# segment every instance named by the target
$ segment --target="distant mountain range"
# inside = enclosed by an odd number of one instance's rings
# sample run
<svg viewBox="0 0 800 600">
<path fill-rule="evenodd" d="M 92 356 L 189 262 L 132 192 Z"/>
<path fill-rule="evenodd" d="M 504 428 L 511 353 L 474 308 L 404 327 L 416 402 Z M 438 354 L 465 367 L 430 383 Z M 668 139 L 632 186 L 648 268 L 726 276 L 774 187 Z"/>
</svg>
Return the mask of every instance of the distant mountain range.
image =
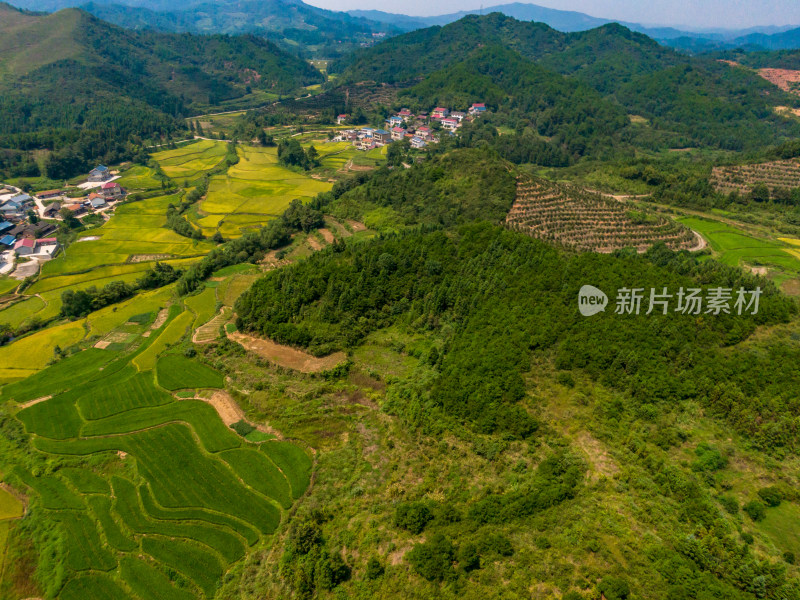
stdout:
<svg viewBox="0 0 800 600">
<path fill-rule="evenodd" d="M 635 31 L 645 34 L 667 45 L 686 49 L 699 51 L 756 46 L 771 50 L 795 48 L 800 47 L 800 28 L 771 26 L 734 30 L 715 29 L 711 30 L 686 31 L 671 27 L 646 26 L 638 23 L 595 17 L 579 12 L 554 9 L 526 3 L 511 3 L 469 11 L 464 11 L 432 17 L 415 17 L 372 10 L 350 10 L 349 14 L 385 24 L 407 32 L 431 26 L 443 26 L 472 14 L 487 14 L 498 12 L 521 21 L 534 21 L 544 23 L 557 30 L 564 32 L 576 32 L 591 29 L 615 22 Z"/>
<path fill-rule="evenodd" d="M 800 48 L 800 27 L 760 27 L 738 30 L 717 29 L 686 31 L 671 27 L 647 26 L 641 24 L 591 16 L 580 12 L 560 10 L 524 3 L 513 3 L 431 17 L 418 17 L 372 10 L 332 11 L 315 7 L 298 0 L 190 0 L 179 5 L 167 0 L 94 0 L 88 3 L 83 0 L 16 0 L 14 4 L 25 9 L 49 11 L 78 6 L 106 21 L 131 29 L 149 29 L 168 32 L 217 33 L 237 34 L 252 33 L 266 36 L 297 52 L 304 49 L 317 56 L 337 57 L 357 45 L 370 45 L 382 34 L 393 35 L 434 26 L 444 26 L 472 14 L 486 14 L 498 12 L 521 21 L 542 22 L 559 31 L 566 32 L 584 31 L 615 22 L 637 32 L 643 33 L 666 45 L 696 53 L 737 48 L 778 50 Z"/>
</svg>

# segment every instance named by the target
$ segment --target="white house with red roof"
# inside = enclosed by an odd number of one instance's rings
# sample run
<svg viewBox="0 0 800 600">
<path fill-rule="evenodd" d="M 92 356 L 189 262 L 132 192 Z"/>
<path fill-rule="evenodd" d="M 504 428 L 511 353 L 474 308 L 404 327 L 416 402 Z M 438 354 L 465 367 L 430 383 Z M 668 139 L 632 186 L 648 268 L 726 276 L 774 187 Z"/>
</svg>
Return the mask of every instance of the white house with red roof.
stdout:
<svg viewBox="0 0 800 600">
<path fill-rule="evenodd" d="M 451 131 L 455 131 L 460 125 L 460 123 L 457 119 L 451 118 L 444 118 L 440 121 L 443 129 Z"/>
<path fill-rule="evenodd" d="M 399 127 L 394 127 L 391 131 L 391 139 L 395 141 L 399 141 L 405 138 L 406 132 L 405 128 Z"/>
<path fill-rule="evenodd" d="M 430 137 L 432 133 L 431 128 L 427 126 L 423 126 L 416 129 L 416 135 L 422 139 L 426 139 Z"/>
<path fill-rule="evenodd" d="M 336 119 L 337 125 L 341 125 L 345 123 L 349 117 L 347 114 L 339 114 Z"/>
<path fill-rule="evenodd" d="M 405 120 L 406 119 L 413 117 L 413 113 L 407 108 L 403 108 L 399 111 L 398 116 L 399 116 Z"/>
<path fill-rule="evenodd" d="M 449 109 L 442 107 L 436 107 L 432 112 L 431 117 L 435 119 L 440 119 L 448 117 L 450 113 Z"/>
</svg>

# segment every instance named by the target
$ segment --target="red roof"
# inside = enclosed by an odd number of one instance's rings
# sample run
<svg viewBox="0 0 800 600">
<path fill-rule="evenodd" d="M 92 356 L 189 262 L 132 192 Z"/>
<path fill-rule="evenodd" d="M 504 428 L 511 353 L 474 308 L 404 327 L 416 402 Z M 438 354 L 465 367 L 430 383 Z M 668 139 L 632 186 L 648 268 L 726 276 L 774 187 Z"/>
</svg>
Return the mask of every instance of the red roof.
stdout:
<svg viewBox="0 0 800 600">
<path fill-rule="evenodd" d="M 57 243 L 57 238 L 53 237 L 49 238 L 45 238 L 37 239 L 36 242 L 37 244 L 42 245 L 53 244 Z"/>
<path fill-rule="evenodd" d="M 115 182 L 107 182 L 109 183 L 105 183 L 102 187 L 102 189 L 112 189 L 118 187 L 118 184 Z"/>
<path fill-rule="evenodd" d="M 19 249 L 17 248 L 25 247 L 33 249 L 35 246 L 35 240 L 28 238 L 24 238 L 26 239 L 21 239 L 16 242 L 14 249 Z"/>
<path fill-rule="evenodd" d="M 346 118 L 349 116 L 346 114 L 342 114 L 338 115 L 338 118 Z"/>
<path fill-rule="evenodd" d="M 438 107 L 433 110 L 436 112 L 441 112 L 449 110 L 447 109 L 442 107 Z"/>
<path fill-rule="evenodd" d="M 61 194 L 61 190 L 55 189 L 57 190 L 49 190 L 38 192 L 39 197 L 40 196 L 51 195 Z"/>
<path fill-rule="evenodd" d="M 423 127 L 419 127 L 417 131 L 423 131 L 427 132 L 431 131 L 429 127 L 425 126 L 421 126 Z"/>
<path fill-rule="evenodd" d="M 76 212 L 83 209 L 84 208 L 82 205 L 78 204 L 71 204 L 73 205 L 68 205 L 64 208 L 66 208 L 74 212 Z"/>
<path fill-rule="evenodd" d="M 404 134 L 405 130 L 403 128 L 399 127 L 395 127 L 391 130 L 394 132 L 398 133 L 403 132 Z"/>
</svg>

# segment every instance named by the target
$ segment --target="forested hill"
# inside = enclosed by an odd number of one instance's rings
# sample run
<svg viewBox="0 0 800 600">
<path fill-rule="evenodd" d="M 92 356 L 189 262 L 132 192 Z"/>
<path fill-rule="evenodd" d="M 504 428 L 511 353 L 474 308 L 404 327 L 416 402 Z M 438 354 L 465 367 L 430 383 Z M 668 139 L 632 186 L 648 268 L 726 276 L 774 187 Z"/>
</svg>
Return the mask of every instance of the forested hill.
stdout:
<svg viewBox="0 0 800 600">
<path fill-rule="evenodd" d="M 335 62 L 329 68 L 343 84 L 365 81 L 394 84 L 431 76 L 427 88 L 443 98 L 463 98 L 479 91 L 471 78 L 454 76 L 453 66 L 466 62 L 467 69 L 489 71 L 503 69 L 502 61 L 468 65 L 472 61 L 492 61 L 497 55 L 475 56 L 481 48 L 502 47 L 551 71 L 579 81 L 618 106 L 642 126 L 632 129 L 626 140 L 635 146 L 653 148 L 702 146 L 735 150 L 741 150 L 773 144 L 800 134 L 800 128 L 796 122 L 774 115 L 774 107 L 781 105 L 796 106 L 799 100 L 782 92 L 750 71 L 731 67 L 709 58 L 688 57 L 660 45 L 648 37 L 615 24 L 577 33 L 560 33 L 541 23 L 523 22 L 495 13 L 484 17 L 470 16 L 444 27 L 433 27 L 399 36 Z M 494 93 L 487 92 L 490 103 L 500 95 L 511 97 L 538 93 L 536 89 L 522 88 L 515 82 L 495 86 Z M 426 93 L 419 100 L 431 99 L 434 94 Z"/>
<path fill-rule="evenodd" d="M 25 13 L 0 3 L 0 135 L 50 128 L 73 128 L 76 124 L 86 128 L 99 128 L 146 134 L 169 129 L 172 118 L 183 116 L 191 111 L 244 95 L 248 88 L 281 92 L 322 81 L 322 75 L 305 62 L 284 52 L 268 41 L 252 36 L 199 36 L 129 31 L 104 22 L 81 10 L 67 9 L 48 15 Z"/>
<path fill-rule="evenodd" d="M 297 0 L 214 0 L 166 7 L 163 3 L 146 3 L 150 6 L 131 6 L 118 3 L 92 2 L 82 7 L 102 19 L 130 29 L 145 29 L 176 32 L 241 34 L 246 33 L 268 36 L 296 52 L 313 47 L 324 47 L 324 56 L 336 55 L 344 50 L 350 49 L 350 44 L 371 40 L 373 32 L 395 32 L 395 27 L 344 13 L 322 9 Z"/>
</svg>

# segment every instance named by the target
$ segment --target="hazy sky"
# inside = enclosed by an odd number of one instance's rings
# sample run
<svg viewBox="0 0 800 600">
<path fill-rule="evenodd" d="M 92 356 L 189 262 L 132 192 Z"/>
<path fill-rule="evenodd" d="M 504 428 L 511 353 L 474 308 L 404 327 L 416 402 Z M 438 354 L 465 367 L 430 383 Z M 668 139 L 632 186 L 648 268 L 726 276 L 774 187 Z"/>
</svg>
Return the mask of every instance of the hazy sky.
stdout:
<svg viewBox="0 0 800 600">
<path fill-rule="evenodd" d="M 742 28 L 758 25 L 800 25 L 800 0 L 560 0 L 537 0 L 534 4 L 553 8 L 583 12 L 592 16 L 651 24 L 691 26 L 695 28 L 729 27 Z M 306 0 L 309 4 L 334 10 L 371 9 L 411 15 L 428 16 L 444 14 L 509 3 L 514 0 L 469 0 L 442 2 L 432 2 L 425 0 L 407 0 L 400 2 L 393 0 Z"/>
</svg>

